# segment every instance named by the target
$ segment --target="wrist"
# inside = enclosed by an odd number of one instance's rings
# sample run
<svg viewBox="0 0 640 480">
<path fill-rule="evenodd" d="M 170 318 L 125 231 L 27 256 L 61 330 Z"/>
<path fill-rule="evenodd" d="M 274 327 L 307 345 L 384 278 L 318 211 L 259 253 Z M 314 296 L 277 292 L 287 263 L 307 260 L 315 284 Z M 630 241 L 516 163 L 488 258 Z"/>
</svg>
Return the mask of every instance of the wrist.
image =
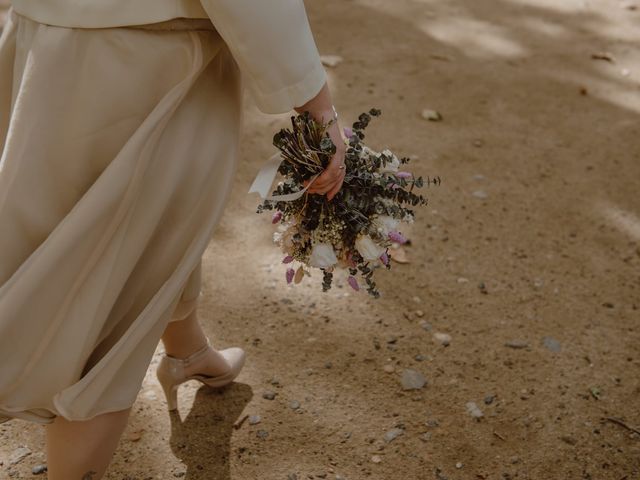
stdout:
<svg viewBox="0 0 640 480">
<path fill-rule="evenodd" d="M 308 111 L 313 119 L 320 123 L 328 124 L 332 119 L 337 124 L 338 116 L 333 106 L 326 107 L 321 108 L 306 108 L 298 113 L 302 113 L 302 111 Z"/>
<path fill-rule="evenodd" d="M 312 117 L 319 122 L 327 123 L 332 119 L 337 119 L 337 114 L 334 107 L 326 81 L 325 83 L 320 91 L 316 96 L 304 104 L 293 108 L 298 113 L 303 113 L 304 111 L 308 111 Z"/>
<path fill-rule="evenodd" d="M 327 131 L 332 141 L 336 147 L 336 152 L 345 152 L 347 148 L 346 139 L 343 135 L 340 126 L 337 121 L 329 127 Z"/>
</svg>

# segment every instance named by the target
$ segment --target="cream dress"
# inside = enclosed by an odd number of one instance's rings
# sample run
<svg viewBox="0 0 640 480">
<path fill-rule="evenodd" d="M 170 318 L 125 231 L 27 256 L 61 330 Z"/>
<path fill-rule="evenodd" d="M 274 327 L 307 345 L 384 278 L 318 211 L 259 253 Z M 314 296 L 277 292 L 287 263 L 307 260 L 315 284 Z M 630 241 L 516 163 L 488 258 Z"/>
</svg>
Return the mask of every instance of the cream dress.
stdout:
<svg viewBox="0 0 640 480">
<path fill-rule="evenodd" d="M 224 210 L 236 169 L 242 118 L 242 74 L 230 49 L 208 18 L 175 19 L 155 24 L 91 29 L 45 25 L 11 10 L 0 39 L 0 303 L 0 423 L 15 418 L 49 424 L 57 414 L 71 420 L 87 420 L 99 414 L 128 408 L 133 405 L 152 357 L 167 322 L 185 317 L 196 305 L 200 292 L 201 257 Z M 306 80 L 307 96 L 324 83 L 324 72 L 316 71 L 315 80 Z"/>
</svg>

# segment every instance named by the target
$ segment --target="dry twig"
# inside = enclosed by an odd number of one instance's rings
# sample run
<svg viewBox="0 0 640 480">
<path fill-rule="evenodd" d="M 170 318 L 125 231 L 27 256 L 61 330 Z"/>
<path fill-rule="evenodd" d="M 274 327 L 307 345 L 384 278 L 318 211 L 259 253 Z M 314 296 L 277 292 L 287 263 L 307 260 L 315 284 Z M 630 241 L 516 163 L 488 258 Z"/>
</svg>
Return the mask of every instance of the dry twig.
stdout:
<svg viewBox="0 0 640 480">
<path fill-rule="evenodd" d="M 620 419 L 613 417 L 605 417 L 606 420 L 619 425 L 625 428 L 630 431 L 640 435 L 640 430 L 639 430 L 628 425 Z"/>
</svg>

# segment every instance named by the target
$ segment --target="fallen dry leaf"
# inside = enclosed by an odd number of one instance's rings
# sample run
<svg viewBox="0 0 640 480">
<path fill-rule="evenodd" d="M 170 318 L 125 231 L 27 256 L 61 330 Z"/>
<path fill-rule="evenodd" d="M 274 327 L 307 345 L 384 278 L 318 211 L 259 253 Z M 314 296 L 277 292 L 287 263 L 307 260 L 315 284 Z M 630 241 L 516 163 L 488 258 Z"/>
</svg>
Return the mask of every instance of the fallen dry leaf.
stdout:
<svg viewBox="0 0 640 480">
<path fill-rule="evenodd" d="M 438 112 L 434 110 L 428 109 L 424 109 L 421 114 L 422 118 L 423 118 L 430 121 L 442 121 L 443 119 L 442 115 Z"/>
<path fill-rule="evenodd" d="M 392 260 L 398 263 L 404 264 L 409 263 L 409 261 L 407 257 L 406 252 L 403 247 L 399 247 L 390 251 L 390 255 Z"/>
<path fill-rule="evenodd" d="M 592 53 L 591 57 L 592 59 L 601 60 L 607 61 L 611 63 L 615 63 L 615 59 L 614 59 L 613 55 L 608 52 L 595 52 L 597 53 Z"/>
<path fill-rule="evenodd" d="M 330 67 L 335 67 L 344 60 L 343 59 L 342 57 L 338 55 L 323 55 L 320 57 L 323 65 Z"/>
<path fill-rule="evenodd" d="M 300 283 L 304 275 L 304 271 L 302 266 L 300 266 L 297 270 L 294 277 L 294 283 L 296 284 Z"/>
<path fill-rule="evenodd" d="M 132 442 L 136 442 L 140 440 L 142 437 L 144 430 L 145 429 L 141 429 L 131 432 L 128 436 L 128 440 Z"/>
</svg>

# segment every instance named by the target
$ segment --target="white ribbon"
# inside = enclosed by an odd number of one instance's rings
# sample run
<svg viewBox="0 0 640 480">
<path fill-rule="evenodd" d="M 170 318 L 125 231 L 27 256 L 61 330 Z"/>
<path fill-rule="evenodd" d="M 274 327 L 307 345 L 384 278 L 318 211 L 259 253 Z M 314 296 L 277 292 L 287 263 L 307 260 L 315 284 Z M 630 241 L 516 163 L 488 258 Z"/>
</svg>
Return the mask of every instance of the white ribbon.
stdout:
<svg viewBox="0 0 640 480">
<path fill-rule="evenodd" d="M 292 201 L 300 198 L 320 174 L 313 175 L 305 188 L 299 191 L 290 194 L 274 195 L 270 195 L 271 187 L 276 176 L 278 168 L 282 161 L 280 151 L 269 158 L 261 168 L 254 180 L 248 192 L 249 193 L 255 192 L 259 193 L 263 200 Z"/>
</svg>

